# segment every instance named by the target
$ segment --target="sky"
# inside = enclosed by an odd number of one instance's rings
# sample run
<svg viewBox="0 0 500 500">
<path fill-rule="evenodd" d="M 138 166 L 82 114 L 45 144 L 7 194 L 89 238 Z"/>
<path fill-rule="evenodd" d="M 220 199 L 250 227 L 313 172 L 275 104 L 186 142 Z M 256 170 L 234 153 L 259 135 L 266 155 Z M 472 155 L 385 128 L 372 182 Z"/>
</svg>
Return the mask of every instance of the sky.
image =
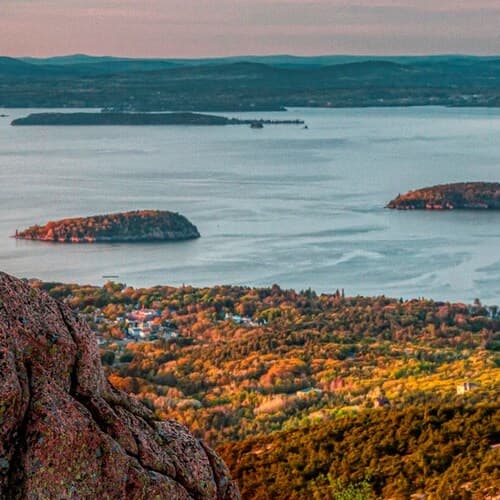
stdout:
<svg viewBox="0 0 500 500">
<path fill-rule="evenodd" d="M 78 53 L 140 57 L 205 57 L 239 55 L 291 54 L 302 55 L 337 54 L 473 54 L 500 55 L 500 0 L 195 0 L 0 0 L 0 55 L 17 56 L 49 56 Z"/>
</svg>

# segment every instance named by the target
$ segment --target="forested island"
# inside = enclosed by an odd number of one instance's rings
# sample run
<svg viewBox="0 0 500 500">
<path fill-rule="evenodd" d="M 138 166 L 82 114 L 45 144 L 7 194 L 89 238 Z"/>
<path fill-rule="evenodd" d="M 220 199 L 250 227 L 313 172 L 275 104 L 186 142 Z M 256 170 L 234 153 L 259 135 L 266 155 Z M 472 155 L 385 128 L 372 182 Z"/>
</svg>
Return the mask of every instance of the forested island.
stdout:
<svg viewBox="0 0 500 500">
<path fill-rule="evenodd" d="M 122 213 L 63 219 L 58 221 L 52 221 L 42 226 L 36 225 L 22 231 L 16 231 L 15 239 L 34 240 L 63 243 L 136 242 L 159 241 L 176 241 L 193 239 L 201 237 L 198 230 L 187 218 L 177 213 L 167 211 L 149 210 L 141 210 Z"/>
<path fill-rule="evenodd" d="M 387 208 L 403 210 L 416 209 L 439 210 L 468 209 L 477 209 L 481 210 L 490 209 L 500 209 L 500 183 L 486 182 L 469 182 L 465 183 L 459 183 L 439 185 L 425 188 L 399 195 L 394 199 L 388 203 Z"/>
<path fill-rule="evenodd" d="M 197 436 L 217 448 L 229 466 L 245 498 L 281 499 L 408 498 L 414 493 L 434 498 L 487 498 L 498 490 L 500 479 L 497 465 L 500 451 L 498 388 L 500 381 L 500 314 L 497 306 L 414 300 L 406 301 L 384 297 L 347 297 L 341 291 L 320 295 L 309 289 L 298 292 L 274 286 L 266 288 L 220 286 L 203 288 L 160 286 L 137 289 L 114 281 L 98 287 L 32 281 L 33 288 L 42 288 L 65 303 L 88 322 L 98 341 L 110 383 L 136 396 L 160 418 L 181 420 Z"/>
<path fill-rule="evenodd" d="M 290 120 L 238 119 L 206 114 L 194 113 L 135 113 L 109 112 L 95 113 L 78 112 L 74 113 L 34 113 L 22 118 L 13 120 L 11 125 L 16 126 L 94 126 L 105 125 L 109 126 L 168 125 L 188 125 L 211 126 L 238 125 L 258 125 L 261 129 L 264 124 L 273 125 L 291 124 L 296 125 L 304 124 L 303 120 Z"/>
</svg>

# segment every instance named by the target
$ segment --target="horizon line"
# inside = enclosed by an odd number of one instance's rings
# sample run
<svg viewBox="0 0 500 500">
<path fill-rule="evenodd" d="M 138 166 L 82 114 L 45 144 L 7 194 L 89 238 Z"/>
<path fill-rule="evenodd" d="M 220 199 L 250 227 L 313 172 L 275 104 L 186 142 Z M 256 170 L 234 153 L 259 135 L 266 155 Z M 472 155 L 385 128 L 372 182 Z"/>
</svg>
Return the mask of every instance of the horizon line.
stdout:
<svg viewBox="0 0 500 500">
<path fill-rule="evenodd" d="M 323 53 L 304 55 L 289 53 L 273 53 L 269 54 L 247 53 L 239 53 L 232 55 L 192 56 L 187 57 L 169 56 L 154 57 L 144 56 L 131 56 L 115 54 L 100 54 L 80 52 L 74 53 L 65 53 L 45 56 L 19 55 L 15 56 L 6 54 L 0 54 L 1 57 L 9 57 L 15 59 L 44 59 L 65 58 L 78 57 L 101 58 L 117 58 L 135 60 L 199 60 L 226 59 L 250 57 L 262 58 L 281 57 L 286 57 L 302 59 L 338 57 L 347 57 L 360 58 L 367 57 L 372 58 L 429 57 L 452 57 L 489 58 L 500 57 L 500 53 L 481 54 L 469 53 L 410 53 L 388 54 L 374 54 L 336 53 Z"/>
</svg>

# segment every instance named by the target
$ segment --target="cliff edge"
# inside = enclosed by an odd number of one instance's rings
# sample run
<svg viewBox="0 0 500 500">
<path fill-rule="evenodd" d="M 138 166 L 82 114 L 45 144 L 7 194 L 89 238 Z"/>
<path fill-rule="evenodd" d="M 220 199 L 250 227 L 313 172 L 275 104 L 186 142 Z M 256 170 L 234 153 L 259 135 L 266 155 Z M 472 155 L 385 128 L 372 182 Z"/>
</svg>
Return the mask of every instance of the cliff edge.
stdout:
<svg viewBox="0 0 500 500">
<path fill-rule="evenodd" d="M 181 425 L 173 421 L 158 421 L 146 407 L 109 384 L 104 375 L 94 335 L 86 324 L 74 315 L 65 305 L 30 287 L 27 283 L 0 272 L 0 498 L 85 498 L 128 499 L 154 498 L 185 499 L 239 499 L 238 490 L 222 460 L 202 442 L 198 441 Z"/>
</svg>

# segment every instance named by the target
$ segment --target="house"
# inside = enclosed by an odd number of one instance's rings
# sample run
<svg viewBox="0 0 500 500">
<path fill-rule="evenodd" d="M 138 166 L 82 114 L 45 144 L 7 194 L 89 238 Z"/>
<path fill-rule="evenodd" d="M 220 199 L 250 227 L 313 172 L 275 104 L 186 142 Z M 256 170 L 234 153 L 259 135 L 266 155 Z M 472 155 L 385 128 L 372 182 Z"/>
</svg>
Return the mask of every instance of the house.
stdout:
<svg viewBox="0 0 500 500">
<path fill-rule="evenodd" d="M 226 312 L 225 316 L 225 320 L 230 320 L 239 325 L 247 326 L 249 327 L 258 326 L 258 323 L 254 322 L 251 317 L 245 316 L 243 317 L 239 315 L 234 315 Z"/>
<path fill-rule="evenodd" d="M 129 327 L 127 332 L 128 336 L 129 336 L 136 339 L 140 337 L 142 333 L 142 329 L 138 327 Z"/>
<path fill-rule="evenodd" d="M 322 390 L 317 388 L 311 387 L 307 388 L 305 388 L 297 391 L 296 393 L 297 397 L 303 398 L 316 396 L 319 397 L 322 395 Z"/>
<path fill-rule="evenodd" d="M 465 382 L 456 386 L 456 391 L 458 395 L 462 395 L 475 389 L 478 387 L 478 384 L 472 383 L 468 381 Z"/>
<path fill-rule="evenodd" d="M 137 321 L 141 322 L 145 322 L 150 321 L 159 315 L 157 311 L 152 309 L 148 309 L 142 308 L 143 309 L 136 310 L 132 312 L 128 315 L 128 319 Z"/>
<path fill-rule="evenodd" d="M 98 324 L 105 322 L 106 318 L 106 317 L 104 314 L 100 313 L 96 313 L 94 317 L 94 321 L 97 325 Z"/>
<path fill-rule="evenodd" d="M 235 315 L 228 313 L 226 313 L 225 316 L 225 320 L 230 320 L 237 324 L 239 324 L 243 323 L 243 318 L 239 315 Z"/>
</svg>

